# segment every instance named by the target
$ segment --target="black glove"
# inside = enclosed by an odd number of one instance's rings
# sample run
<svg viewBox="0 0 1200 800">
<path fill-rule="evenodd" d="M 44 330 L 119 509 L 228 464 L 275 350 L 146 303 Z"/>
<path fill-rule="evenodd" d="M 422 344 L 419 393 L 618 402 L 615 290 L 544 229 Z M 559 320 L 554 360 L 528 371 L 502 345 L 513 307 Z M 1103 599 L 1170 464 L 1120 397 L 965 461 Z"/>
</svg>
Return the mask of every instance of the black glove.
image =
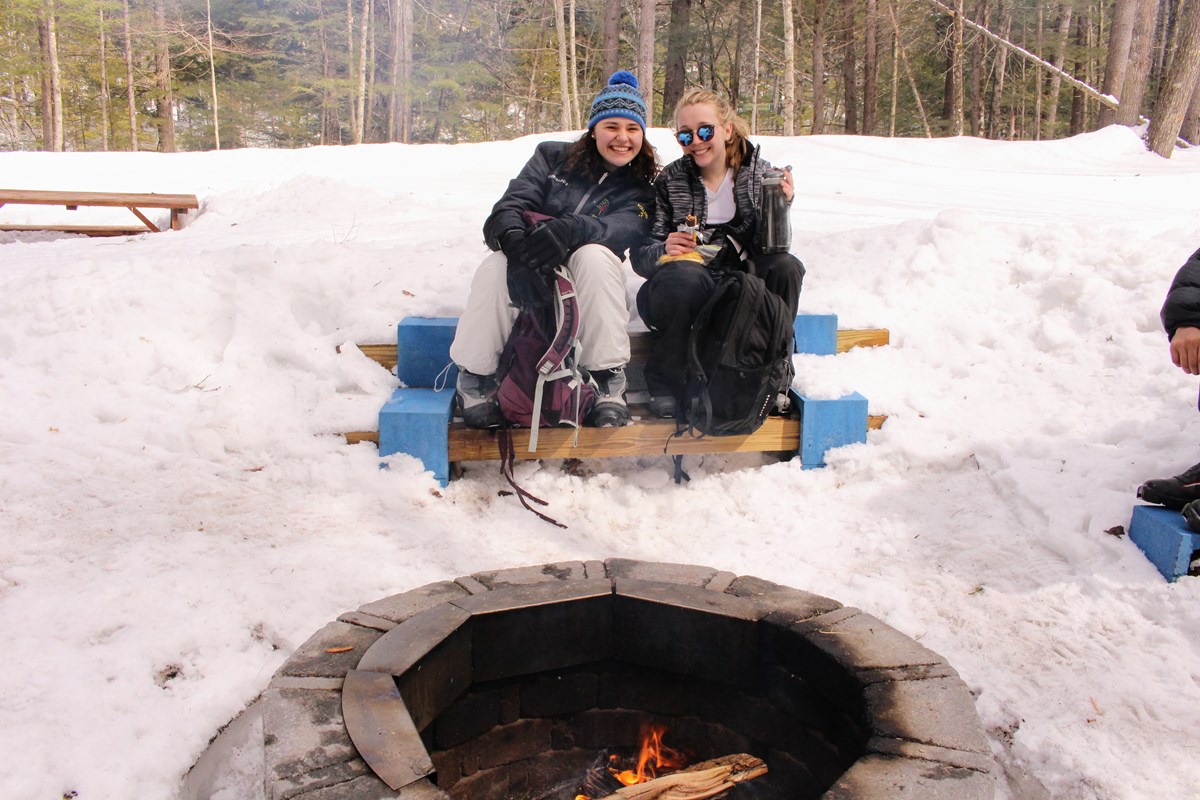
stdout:
<svg viewBox="0 0 1200 800">
<path fill-rule="evenodd" d="M 575 247 L 577 234 L 574 223 L 568 219 L 556 218 L 542 223 L 533 228 L 518 247 L 515 257 L 532 269 L 550 272 L 564 263 L 571 250 Z"/>
<path fill-rule="evenodd" d="M 503 252 L 510 262 L 514 260 L 517 252 L 527 236 L 527 231 L 524 229 L 514 228 L 506 231 L 498 237 L 501 252 Z"/>
<path fill-rule="evenodd" d="M 521 310 L 535 310 L 549 306 L 553 299 L 552 285 L 549 277 L 546 273 L 516 266 L 511 261 L 507 273 L 507 283 L 511 304 Z"/>
</svg>

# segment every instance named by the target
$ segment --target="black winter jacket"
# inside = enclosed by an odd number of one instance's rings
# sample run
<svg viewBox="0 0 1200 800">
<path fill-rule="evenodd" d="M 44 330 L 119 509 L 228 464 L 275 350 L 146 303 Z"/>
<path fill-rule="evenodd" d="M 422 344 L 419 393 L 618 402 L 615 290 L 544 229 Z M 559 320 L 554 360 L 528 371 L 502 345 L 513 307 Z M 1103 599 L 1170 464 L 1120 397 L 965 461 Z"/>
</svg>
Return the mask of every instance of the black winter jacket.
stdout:
<svg viewBox="0 0 1200 800">
<path fill-rule="evenodd" d="M 488 248 L 500 251 L 500 237 L 507 231 L 526 227 L 520 213 L 531 211 L 559 218 L 569 218 L 575 223 L 578 242 L 603 244 L 622 260 L 627 249 L 642 240 L 648 227 L 652 188 L 651 184 L 638 180 L 628 166 L 604 174 L 598 182 L 579 174 L 565 172 L 564 167 L 570 142 L 543 142 L 538 145 L 533 155 L 494 206 L 482 229 Z"/>
<path fill-rule="evenodd" d="M 1160 313 L 1160 317 L 1169 337 L 1173 337 L 1179 327 L 1200 327 L 1200 250 L 1197 250 L 1178 271 L 1173 280 Z"/>
<path fill-rule="evenodd" d="M 648 278 L 658 270 L 657 260 L 665 251 L 665 239 L 670 232 L 677 230 L 689 214 L 695 215 L 701 228 L 705 225 L 708 211 L 705 189 L 699 170 L 689 154 L 666 166 L 655 182 L 654 212 L 649 234 L 631 253 L 635 273 Z M 762 176 L 772 165 L 760 156 L 760 148 L 744 140 L 743 158 L 734 181 L 734 192 L 737 211 L 733 220 L 718 227 L 719 231 L 735 238 L 743 248 L 749 248 L 749 257 L 753 258 L 760 250 L 759 220 Z"/>
</svg>

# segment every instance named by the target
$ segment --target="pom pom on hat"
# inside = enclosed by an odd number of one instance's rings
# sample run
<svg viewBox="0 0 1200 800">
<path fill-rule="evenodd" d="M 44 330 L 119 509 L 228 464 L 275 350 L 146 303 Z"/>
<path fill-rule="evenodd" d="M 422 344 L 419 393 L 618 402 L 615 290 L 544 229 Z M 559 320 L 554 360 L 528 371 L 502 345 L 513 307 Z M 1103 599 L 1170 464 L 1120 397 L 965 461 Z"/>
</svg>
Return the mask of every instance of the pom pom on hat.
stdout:
<svg viewBox="0 0 1200 800">
<path fill-rule="evenodd" d="M 596 97 L 592 104 L 588 126 L 589 130 L 602 120 L 615 117 L 629 119 L 635 122 L 644 130 L 646 126 L 646 107 L 644 98 L 638 87 L 638 80 L 630 71 L 620 70 L 611 75 L 606 85 Z"/>
</svg>

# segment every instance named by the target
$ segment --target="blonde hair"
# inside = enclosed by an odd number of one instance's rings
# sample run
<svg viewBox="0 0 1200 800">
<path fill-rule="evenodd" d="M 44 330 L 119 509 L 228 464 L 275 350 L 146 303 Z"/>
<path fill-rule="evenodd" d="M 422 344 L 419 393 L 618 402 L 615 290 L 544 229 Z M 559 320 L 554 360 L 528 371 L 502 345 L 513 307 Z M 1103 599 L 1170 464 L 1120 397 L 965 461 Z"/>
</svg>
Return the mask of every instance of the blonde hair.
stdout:
<svg viewBox="0 0 1200 800">
<path fill-rule="evenodd" d="M 749 137 L 749 125 L 745 119 L 740 117 L 725 97 L 710 89 L 697 87 L 687 90 L 676 104 L 674 115 L 677 120 L 680 109 L 687 106 L 701 104 L 711 104 L 717 112 L 720 125 L 731 124 L 732 135 L 726 144 L 726 166 L 736 174 L 743 157 L 743 144 Z"/>
</svg>

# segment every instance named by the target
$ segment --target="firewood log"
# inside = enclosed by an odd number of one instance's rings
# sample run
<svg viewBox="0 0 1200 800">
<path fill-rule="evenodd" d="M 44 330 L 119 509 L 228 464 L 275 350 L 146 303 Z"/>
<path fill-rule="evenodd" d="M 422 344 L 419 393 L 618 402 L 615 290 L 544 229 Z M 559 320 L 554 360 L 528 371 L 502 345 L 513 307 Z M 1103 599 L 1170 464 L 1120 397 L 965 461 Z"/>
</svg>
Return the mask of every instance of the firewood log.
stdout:
<svg viewBox="0 0 1200 800">
<path fill-rule="evenodd" d="M 761 776 L 767 772 L 767 765 L 762 760 L 747 754 L 734 754 L 696 764 L 689 768 L 641 783 L 624 787 L 599 800 L 707 800 L 733 788 L 736 784 Z"/>
</svg>

